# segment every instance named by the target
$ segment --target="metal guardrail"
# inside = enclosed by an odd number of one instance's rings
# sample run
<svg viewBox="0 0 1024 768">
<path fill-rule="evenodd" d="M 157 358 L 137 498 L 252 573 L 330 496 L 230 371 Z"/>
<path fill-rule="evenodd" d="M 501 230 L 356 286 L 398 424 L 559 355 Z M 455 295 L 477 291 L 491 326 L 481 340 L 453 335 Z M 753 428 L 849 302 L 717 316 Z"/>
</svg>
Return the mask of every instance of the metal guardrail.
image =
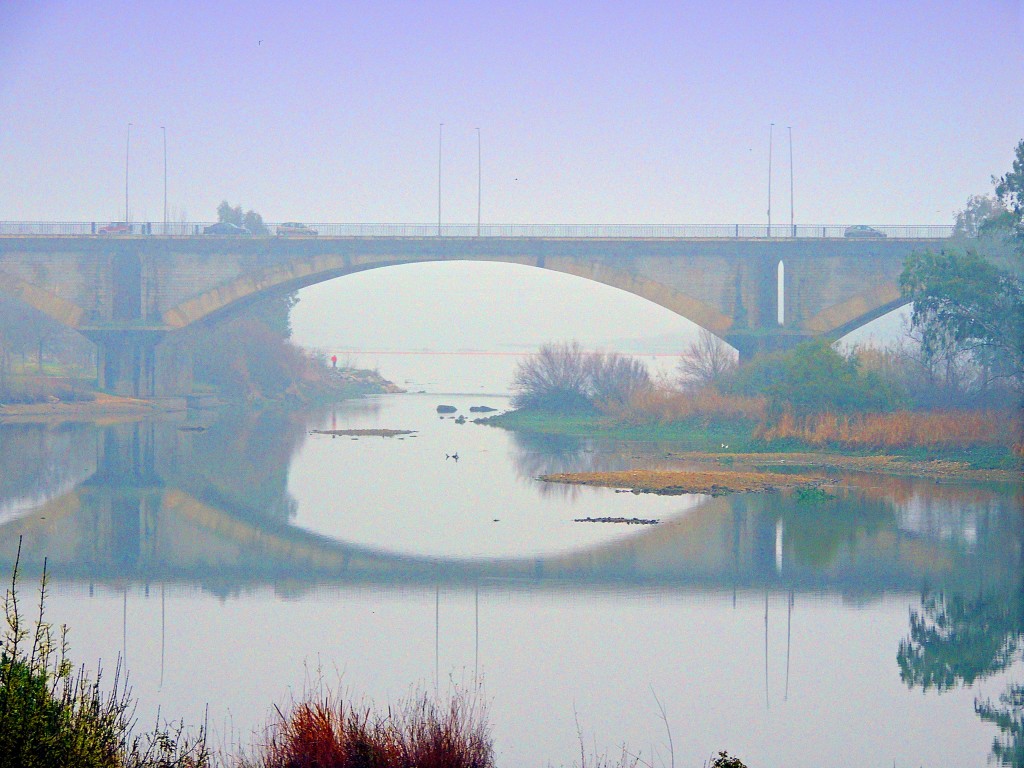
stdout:
<svg viewBox="0 0 1024 768">
<path fill-rule="evenodd" d="M 743 224 L 721 225 L 618 225 L 488 224 L 454 224 L 350 223 L 308 223 L 307 227 L 323 237 L 422 237 L 571 238 L 761 239 L 848 238 L 938 239 L 951 237 L 953 225 L 872 225 L 867 233 L 860 224 L 854 229 L 849 225 L 773 225 L 770 229 L 765 225 Z M 190 237 L 201 234 L 212 222 L 132 222 L 126 231 L 105 232 L 109 222 L 60 222 L 0 221 L 0 236 L 117 236 L 121 235 Z M 276 233 L 278 224 L 266 224 L 271 235 Z"/>
</svg>

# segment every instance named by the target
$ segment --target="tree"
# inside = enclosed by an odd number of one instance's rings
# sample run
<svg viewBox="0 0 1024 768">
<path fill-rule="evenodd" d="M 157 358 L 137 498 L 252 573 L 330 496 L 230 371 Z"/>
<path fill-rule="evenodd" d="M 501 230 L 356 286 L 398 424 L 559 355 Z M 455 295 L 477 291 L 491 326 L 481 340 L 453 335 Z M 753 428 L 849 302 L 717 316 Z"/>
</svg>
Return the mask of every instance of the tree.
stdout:
<svg viewBox="0 0 1024 768">
<path fill-rule="evenodd" d="M 964 209 L 957 213 L 952 234 L 953 239 L 976 239 L 993 222 L 1006 214 L 1007 210 L 999 198 L 988 195 L 972 195 L 967 201 Z"/>
<path fill-rule="evenodd" d="M 723 389 L 729 393 L 748 396 L 765 395 L 769 401 L 769 410 L 774 414 L 790 411 L 799 416 L 822 412 L 847 413 L 862 411 L 888 411 L 902 404 L 905 395 L 892 381 L 887 381 L 875 371 L 862 372 L 858 358 L 853 354 L 845 355 L 836 350 L 828 339 L 816 339 L 799 345 L 790 351 L 757 356 L 750 363 L 739 368 L 723 382 Z"/>
<path fill-rule="evenodd" d="M 513 403 L 514 407 L 554 412 L 588 412 L 608 406 L 625 404 L 637 393 L 650 386 L 650 376 L 643 363 L 633 358 L 616 353 L 594 354 L 585 352 L 577 342 L 543 345 L 537 353 L 518 365 L 513 381 Z"/>
<path fill-rule="evenodd" d="M 735 368 L 738 363 L 737 353 L 727 344 L 708 330 L 702 328 L 697 339 L 683 353 L 676 367 L 682 384 L 686 386 L 695 384 L 699 386 L 708 385 L 716 382 Z"/>
<path fill-rule="evenodd" d="M 1001 177 L 993 177 L 996 194 L 1001 203 L 1013 213 L 1017 221 L 1018 229 L 1024 222 L 1024 138 L 1018 144 L 1015 150 L 1015 158 L 1010 171 Z"/>
<path fill-rule="evenodd" d="M 251 209 L 243 213 L 243 208 L 239 204 L 233 207 L 224 199 L 219 205 L 217 209 L 218 221 L 231 224 L 248 229 L 254 235 L 268 235 L 269 231 L 260 214 Z"/>
<path fill-rule="evenodd" d="M 517 366 L 512 385 L 514 407 L 555 412 L 590 411 L 592 406 L 589 396 L 589 376 L 587 368 L 586 356 L 578 342 L 542 345 L 538 351 Z"/>
<path fill-rule="evenodd" d="M 928 358 L 953 348 L 966 350 L 983 369 L 990 371 L 988 379 L 1008 378 L 1018 389 L 1024 387 L 1024 282 L 1008 270 L 999 268 L 973 250 L 946 249 L 937 253 L 928 252 L 911 254 L 906 261 L 899 282 L 902 295 L 913 303 L 911 327 L 921 333 L 922 349 Z"/>
<path fill-rule="evenodd" d="M 592 355 L 589 360 L 589 398 L 594 405 L 603 408 L 612 405 L 624 405 L 629 403 L 635 395 L 650 388 L 651 382 L 649 373 L 645 365 L 635 358 L 613 352 Z"/>
</svg>

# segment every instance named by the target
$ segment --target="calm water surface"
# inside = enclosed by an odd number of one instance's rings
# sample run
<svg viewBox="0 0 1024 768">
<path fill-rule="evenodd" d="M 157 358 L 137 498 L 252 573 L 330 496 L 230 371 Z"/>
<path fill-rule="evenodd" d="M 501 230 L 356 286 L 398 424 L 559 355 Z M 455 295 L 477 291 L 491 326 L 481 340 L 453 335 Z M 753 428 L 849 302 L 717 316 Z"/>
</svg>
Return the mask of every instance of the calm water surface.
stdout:
<svg viewBox="0 0 1024 768">
<path fill-rule="evenodd" d="M 6 568 L 21 536 L 30 571 L 47 556 L 54 576 L 48 618 L 70 624 L 73 657 L 110 666 L 124 654 L 145 721 L 155 711 L 199 723 L 207 710 L 216 743 L 229 746 L 256 740 L 274 702 L 283 703 L 315 680 L 383 704 L 420 689 L 483 686 L 501 766 L 569 765 L 578 758 L 577 720 L 588 748 L 617 755 L 622 742 L 667 766 L 670 758 L 658 700 L 665 706 L 678 766 L 698 766 L 722 748 L 757 766 L 973 766 L 991 760 L 996 738 L 1012 750 L 1002 764 L 1021 766 L 1021 743 L 975 711 L 1024 681 L 1018 646 L 1024 633 L 1021 490 L 859 475 L 837 476 L 836 498 L 819 504 L 800 503 L 789 494 L 668 497 L 549 485 L 535 479 L 548 471 L 681 465 L 660 446 L 525 436 L 437 415 L 436 405 L 507 407 L 498 396 L 415 394 L 369 398 L 309 413 L 190 413 L 179 418 L 109 426 L 89 424 L 0 426 L 0 553 Z M 330 437 L 312 429 L 384 428 L 416 430 L 406 438 Z M 660 519 L 653 527 L 573 522 L 580 517 Z"/>
</svg>

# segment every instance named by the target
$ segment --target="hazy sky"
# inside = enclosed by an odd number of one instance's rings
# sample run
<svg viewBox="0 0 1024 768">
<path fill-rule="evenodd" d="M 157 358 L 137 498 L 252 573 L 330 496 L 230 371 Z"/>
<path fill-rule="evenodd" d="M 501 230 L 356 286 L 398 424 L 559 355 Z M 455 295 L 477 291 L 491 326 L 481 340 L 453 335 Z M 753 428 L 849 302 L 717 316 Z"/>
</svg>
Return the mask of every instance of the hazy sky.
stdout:
<svg viewBox="0 0 1024 768">
<path fill-rule="evenodd" d="M 789 222 L 789 125 L 793 128 L 796 223 L 948 223 L 970 194 L 991 192 L 990 176 L 1005 173 L 1024 130 L 1024 5 L 1020 2 L 693 3 L 677 2 L 362 3 L 0 2 L 0 220 L 117 220 L 124 216 L 127 125 L 131 127 L 129 194 L 133 220 L 163 218 L 162 126 L 166 125 L 171 219 L 211 220 L 221 199 L 259 210 L 267 220 L 429 222 L 437 219 L 439 124 L 443 122 L 442 215 L 446 222 L 475 222 L 477 191 L 477 126 L 482 140 L 483 221 L 535 223 L 761 223 L 766 220 L 769 126 L 774 121 L 773 221 Z M 383 269 L 305 290 L 293 317 L 298 341 L 317 346 L 476 348 L 568 338 L 585 341 L 692 332 L 693 325 L 652 304 L 586 281 L 518 267 L 464 264 Z"/>
<path fill-rule="evenodd" d="M 126 126 L 131 122 L 130 200 L 133 219 L 160 219 L 163 205 L 161 125 L 167 126 L 170 207 L 175 218 L 211 219 L 221 198 L 257 209 L 270 221 L 436 221 L 439 127 L 444 122 L 442 214 L 446 222 L 476 220 L 476 127 L 480 127 L 483 151 L 483 219 L 494 222 L 648 223 L 763 222 L 766 214 L 769 123 L 775 122 L 773 219 L 789 221 L 788 125 L 793 127 L 797 223 L 947 223 L 969 194 L 990 191 L 989 176 L 1008 170 L 1014 145 L 1024 134 L 1024 13 L 1019 2 L 692 3 L 686 2 L 465 2 L 194 3 L 184 2 L 0 2 L 0 219 L 114 219 L 123 216 Z"/>
</svg>

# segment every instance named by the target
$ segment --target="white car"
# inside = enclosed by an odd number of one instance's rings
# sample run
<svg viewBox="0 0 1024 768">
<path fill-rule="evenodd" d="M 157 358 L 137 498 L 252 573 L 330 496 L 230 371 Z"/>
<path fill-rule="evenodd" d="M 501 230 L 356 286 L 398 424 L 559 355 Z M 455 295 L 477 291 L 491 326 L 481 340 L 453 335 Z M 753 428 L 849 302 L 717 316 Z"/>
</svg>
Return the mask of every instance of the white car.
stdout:
<svg viewBox="0 0 1024 768">
<path fill-rule="evenodd" d="M 297 222 L 287 222 L 278 225 L 276 229 L 277 236 L 282 237 L 314 237 L 318 235 L 318 231 L 311 228 L 304 224 Z"/>
</svg>

